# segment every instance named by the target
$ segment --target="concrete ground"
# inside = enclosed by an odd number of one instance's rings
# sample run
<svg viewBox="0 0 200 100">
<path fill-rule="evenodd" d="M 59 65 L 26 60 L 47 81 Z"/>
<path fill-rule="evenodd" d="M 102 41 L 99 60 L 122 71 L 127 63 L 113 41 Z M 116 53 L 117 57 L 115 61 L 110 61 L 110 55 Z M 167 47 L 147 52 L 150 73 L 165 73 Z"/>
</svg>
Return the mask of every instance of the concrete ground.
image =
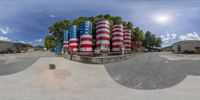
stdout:
<svg viewBox="0 0 200 100">
<path fill-rule="evenodd" d="M 34 52 L 25 53 L 9 54 L 0 54 L 0 75 L 7 75 L 15 73 L 21 71 L 25 69 L 35 62 L 36 61 L 41 57 L 45 57 L 47 56 L 51 57 L 56 56 L 55 54 L 47 52 L 40 51 L 36 51 Z"/>
<path fill-rule="evenodd" d="M 113 77 L 109 71 L 108 66 L 101 65 L 85 64 L 68 60 L 61 57 L 40 57 L 35 63 L 23 70 L 17 73 L 6 75 L 0 76 L 0 99 L 5 100 L 61 100 L 65 99 L 70 100 L 127 100 L 196 100 L 200 98 L 200 77 L 192 74 L 188 74 L 185 79 L 180 82 L 172 87 L 161 89 L 153 90 L 155 89 L 147 90 L 141 90 L 130 88 L 126 86 L 119 84 L 115 82 L 117 78 L 113 78 Z M 146 57 L 150 58 L 147 60 L 153 60 L 153 62 L 157 62 L 152 58 L 158 57 L 162 59 L 168 60 L 169 59 L 159 56 L 164 54 L 159 54 L 155 53 L 155 54 L 148 53 L 148 54 L 137 55 L 131 59 L 143 58 L 146 62 Z M 49 64 L 56 64 L 56 70 L 49 70 L 48 67 Z M 120 64 L 128 60 L 116 63 L 115 66 L 122 65 Z M 150 71 L 150 67 L 146 72 L 151 71 L 153 74 L 155 69 L 151 70 Z M 140 62 L 131 65 L 134 67 Z M 131 60 L 129 62 L 135 63 L 135 61 Z M 130 68 L 123 65 L 124 68 Z M 119 71 L 120 75 L 122 73 Z M 133 71 L 129 73 L 134 73 Z M 115 67 L 109 66 L 113 68 Z M 115 71 L 112 72 L 115 73 Z"/>
</svg>

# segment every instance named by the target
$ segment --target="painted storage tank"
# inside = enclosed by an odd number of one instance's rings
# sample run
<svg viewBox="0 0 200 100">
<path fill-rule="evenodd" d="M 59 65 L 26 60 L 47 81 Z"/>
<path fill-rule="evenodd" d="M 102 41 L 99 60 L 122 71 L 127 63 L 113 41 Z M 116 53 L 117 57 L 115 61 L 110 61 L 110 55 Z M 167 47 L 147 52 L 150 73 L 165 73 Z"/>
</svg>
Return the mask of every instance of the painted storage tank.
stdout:
<svg viewBox="0 0 200 100">
<path fill-rule="evenodd" d="M 120 47 L 123 46 L 123 25 L 119 24 L 120 25 L 113 25 L 112 34 L 112 51 L 115 52 L 119 52 L 120 51 Z"/>
<path fill-rule="evenodd" d="M 131 30 L 126 28 L 124 28 L 124 40 L 125 52 L 127 53 L 131 51 Z"/>
<path fill-rule="evenodd" d="M 83 54 L 91 54 L 93 52 L 92 47 L 92 23 L 90 21 L 86 21 L 82 23 L 81 22 L 80 31 L 80 53 Z"/>
<path fill-rule="evenodd" d="M 62 50 L 61 45 L 56 45 L 55 48 L 54 48 L 56 53 L 59 54 L 63 51 Z"/>
<path fill-rule="evenodd" d="M 107 49 L 108 47 L 108 51 L 110 51 L 110 29 L 109 31 L 110 27 L 110 23 L 106 20 L 107 21 L 100 21 L 96 23 L 96 49 L 100 50 L 101 45 L 103 44 L 108 46 Z"/>
<path fill-rule="evenodd" d="M 78 48 L 78 44 L 77 31 L 77 29 L 78 31 L 77 26 L 74 25 L 70 27 L 69 32 L 69 38 L 70 36 L 69 42 L 69 46 L 71 49 L 71 53 L 73 54 L 77 54 Z"/>
<path fill-rule="evenodd" d="M 64 37 L 63 46 L 65 48 L 67 48 L 69 44 L 69 31 L 67 29 L 64 33 Z"/>
</svg>

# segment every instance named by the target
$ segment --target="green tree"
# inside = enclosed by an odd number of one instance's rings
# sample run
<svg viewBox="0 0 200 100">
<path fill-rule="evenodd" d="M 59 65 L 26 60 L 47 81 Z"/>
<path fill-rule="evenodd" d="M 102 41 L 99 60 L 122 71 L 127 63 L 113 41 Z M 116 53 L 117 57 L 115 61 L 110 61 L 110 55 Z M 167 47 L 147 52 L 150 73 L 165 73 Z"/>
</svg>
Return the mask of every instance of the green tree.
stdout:
<svg viewBox="0 0 200 100">
<path fill-rule="evenodd" d="M 134 26 L 132 22 L 128 22 L 127 24 L 127 28 L 133 30 L 134 28 Z"/>
<path fill-rule="evenodd" d="M 80 16 L 82 17 L 77 18 L 72 21 L 72 25 L 80 26 L 81 23 L 85 21 L 90 21 L 95 20 L 91 17 L 86 17 Z"/>
<path fill-rule="evenodd" d="M 51 26 L 49 28 L 49 33 L 52 33 L 53 37 L 55 37 L 56 40 L 58 44 L 62 44 L 63 42 L 63 35 L 64 31 L 68 29 L 71 24 L 72 23 L 68 20 L 62 20 L 64 21 L 60 21 L 55 23 Z"/>
<path fill-rule="evenodd" d="M 49 32 L 52 33 L 53 38 L 54 37 L 58 44 L 62 44 L 63 40 L 63 35 L 64 31 L 68 29 L 70 27 L 68 26 L 75 25 L 80 26 L 81 23 L 85 21 L 91 21 L 93 25 L 93 39 L 95 40 L 96 38 L 96 31 L 95 27 L 96 22 L 104 20 L 108 20 L 110 23 L 110 25 L 117 24 L 123 24 L 124 27 L 129 29 L 133 32 L 131 33 L 132 35 L 132 41 L 143 41 L 144 39 L 144 34 L 143 30 L 142 30 L 138 27 L 134 28 L 134 26 L 132 22 L 127 22 L 123 21 L 123 19 L 119 16 L 113 16 L 110 14 L 100 14 L 96 16 L 90 16 L 86 17 L 82 16 L 73 20 L 69 21 L 70 20 L 65 20 L 54 23 L 53 25 L 49 27 Z M 95 43 L 96 41 L 93 41 L 94 46 L 97 43 Z M 110 28 L 110 32 L 112 29 L 113 28 Z"/>
<path fill-rule="evenodd" d="M 94 16 L 90 16 L 89 18 L 88 16 L 88 20 L 92 22 L 93 24 L 95 20 L 95 17 Z"/>
<path fill-rule="evenodd" d="M 144 32 L 141 30 L 139 29 L 141 28 L 137 27 L 133 29 L 132 36 L 132 41 L 143 41 L 144 39 Z"/>
<path fill-rule="evenodd" d="M 123 21 L 122 24 L 124 28 L 127 28 L 127 22 Z"/>
<path fill-rule="evenodd" d="M 113 22 L 113 24 L 122 24 L 122 22 L 123 22 L 121 17 L 120 16 L 116 16 L 112 18 Z"/>
<path fill-rule="evenodd" d="M 161 47 L 162 41 L 163 40 L 159 37 L 158 37 L 154 34 L 153 34 L 149 31 L 148 30 L 145 34 L 145 39 L 143 41 L 143 47 L 149 48 L 156 47 Z"/>
<path fill-rule="evenodd" d="M 123 21 L 122 23 L 125 29 L 126 28 L 127 28 L 133 31 L 134 27 L 132 22 L 127 22 Z"/>
<path fill-rule="evenodd" d="M 155 34 L 151 34 L 150 41 L 150 47 L 155 47 L 156 39 L 156 35 Z"/>
<path fill-rule="evenodd" d="M 110 24 L 113 24 L 113 16 L 109 14 L 105 14 L 104 16 L 104 20 L 108 20 Z"/>
<path fill-rule="evenodd" d="M 149 31 L 148 30 L 145 34 L 145 39 L 143 41 L 143 47 L 150 47 L 150 42 L 152 33 Z"/>
<path fill-rule="evenodd" d="M 109 14 L 105 14 L 104 17 L 104 19 L 109 20 L 111 21 L 113 17 L 111 17 L 113 16 Z"/>
<path fill-rule="evenodd" d="M 102 14 L 100 14 L 95 17 L 97 18 L 101 18 L 99 19 L 104 18 L 104 15 Z"/>
<path fill-rule="evenodd" d="M 103 14 L 99 14 L 101 15 L 97 15 L 95 18 L 94 24 L 99 21 L 107 20 L 105 19 Z"/>
<path fill-rule="evenodd" d="M 156 40 L 155 46 L 157 47 L 161 47 L 162 41 L 163 40 L 159 37 L 157 37 Z"/>
<path fill-rule="evenodd" d="M 45 37 L 44 41 L 44 45 L 48 50 L 51 49 L 52 49 L 56 46 L 57 42 L 53 36 L 48 35 L 48 36 Z"/>
</svg>

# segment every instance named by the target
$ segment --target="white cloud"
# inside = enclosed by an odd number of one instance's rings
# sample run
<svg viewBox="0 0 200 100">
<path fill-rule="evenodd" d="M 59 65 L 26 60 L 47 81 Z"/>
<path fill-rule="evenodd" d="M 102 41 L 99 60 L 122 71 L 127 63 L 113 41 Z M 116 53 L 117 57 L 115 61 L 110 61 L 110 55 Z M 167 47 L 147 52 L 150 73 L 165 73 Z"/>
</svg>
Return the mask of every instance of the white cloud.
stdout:
<svg viewBox="0 0 200 100">
<path fill-rule="evenodd" d="M 35 42 L 42 42 L 42 39 L 35 39 Z"/>
<path fill-rule="evenodd" d="M 22 40 L 17 41 L 20 43 L 24 43 L 25 45 L 26 42 Z"/>
<path fill-rule="evenodd" d="M 50 16 L 51 18 L 55 18 L 55 15 L 51 14 Z"/>
<path fill-rule="evenodd" d="M 172 39 L 176 38 L 176 34 L 174 33 L 171 34 Z"/>
<path fill-rule="evenodd" d="M 32 44 L 34 42 L 29 42 L 27 43 Z"/>
<path fill-rule="evenodd" d="M 167 32 L 166 34 L 160 36 L 163 42 L 162 45 L 163 46 L 165 47 L 166 46 L 172 45 L 171 44 L 175 39 L 177 36 L 175 33 L 171 33 Z"/>
<path fill-rule="evenodd" d="M 160 36 L 162 40 L 162 41 L 167 42 L 168 41 L 176 38 L 176 34 L 174 33 L 170 33 L 166 32 L 168 33 Z"/>
<path fill-rule="evenodd" d="M 6 38 L 8 37 L 0 36 L 0 40 L 6 41 L 10 41 L 10 39 Z"/>
<path fill-rule="evenodd" d="M 179 36 L 179 39 L 182 40 L 200 40 L 200 35 L 199 37 L 198 33 L 194 32 L 190 33 L 187 33 L 184 35 Z"/>
<path fill-rule="evenodd" d="M 4 34 L 8 34 L 10 31 L 9 27 L 0 27 L 0 33 L 6 35 Z"/>
</svg>

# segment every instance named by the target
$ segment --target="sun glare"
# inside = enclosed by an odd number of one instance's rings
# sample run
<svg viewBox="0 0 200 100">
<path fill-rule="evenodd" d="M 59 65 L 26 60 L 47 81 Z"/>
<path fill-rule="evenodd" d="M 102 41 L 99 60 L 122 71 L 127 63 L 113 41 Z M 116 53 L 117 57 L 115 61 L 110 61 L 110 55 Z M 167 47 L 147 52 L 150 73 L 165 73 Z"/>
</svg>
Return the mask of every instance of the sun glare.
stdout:
<svg viewBox="0 0 200 100">
<path fill-rule="evenodd" d="M 154 17 L 154 18 L 158 23 L 165 24 L 169 23 L 171 18 L 170 17 L 169 15 L 158 15 Z"/>
</svg>

